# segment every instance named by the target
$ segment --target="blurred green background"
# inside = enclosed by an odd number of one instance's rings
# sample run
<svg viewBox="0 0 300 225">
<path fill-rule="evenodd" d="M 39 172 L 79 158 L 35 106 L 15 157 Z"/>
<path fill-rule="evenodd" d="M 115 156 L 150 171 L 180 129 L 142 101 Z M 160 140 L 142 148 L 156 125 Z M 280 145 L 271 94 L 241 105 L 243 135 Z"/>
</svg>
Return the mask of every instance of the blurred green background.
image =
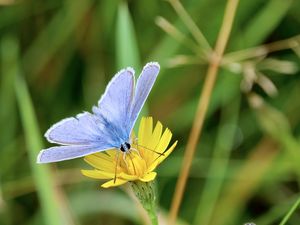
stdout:
<svg viewBox="0 0 300 225">
<path fill-rule="evenodd" d="M 170 207 L 187 140 L 193 121 L 207 67 L 208 58 L 203 52 L 204 46 L 193 39 L 193 33 L 167 1 L 158 0 L 144 1 L 91 1 L 56 0 L 36 1 L 24 0 L 20 1 L 0 1 L 0 205 L 0 224 L 8 225 L 27 224 L 67 225 L 76 224 L 102 225 L 119 224 L 144 224 L 143 220 L 136 206 L 122 189 L 101 189 L 100 182 L 81 176 L 80 169 L 90 167 L 79 159 L 47 165 L 38 165 L 34 162 L 40 149 L 51 146 L 42 135 L 54 123 L 62 119 L 90 109 L 98 100 L 111 77 L 123 67 L 133 66 L 138 74 L 144 64 L 150 61 L 159 61 L 162 70 L 148 100 L 144 115 L 152 115 L 155 120 L 159 120 L 173 132 L 173 140 L 179 140 L 179 144 L 172 155 L 158 169 L 157 187 L 160 211 L 165 219 Z M 299 198 L 300 172 L 300 80 L 298 71 L 300 50 L 300 1 L 288 0 L 240 0 L 228 46 L 213 94 L 200 143 L 197 148 L 179 216 L 181 224 L 218 225 L 243 224 L 251 221 L 259 225 L 279 224 Z M 188 0 L 181 3 L 213 48 L 221 25 L 226 1 L 216 0 Z M 285 224 L 300 225 L 300 212 L 296 210 Z M 267 47 L 251 48 L 261 45 L 274 42 Z"/>
</svg>

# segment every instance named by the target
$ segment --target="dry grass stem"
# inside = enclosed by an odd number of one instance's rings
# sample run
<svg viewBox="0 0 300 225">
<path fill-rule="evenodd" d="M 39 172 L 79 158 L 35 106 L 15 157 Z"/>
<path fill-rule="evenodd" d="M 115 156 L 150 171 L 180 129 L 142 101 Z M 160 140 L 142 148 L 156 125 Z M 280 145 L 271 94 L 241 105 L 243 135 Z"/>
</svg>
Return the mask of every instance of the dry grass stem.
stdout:
<svg viewBox="0 0 300 225">
<path fill-rule="evenodd" d="M 261 57 L 273 52 L 279 51 L 287 49 L 294 49 L 300 46 L 300 35 L 299 35 L 283 40 L 274 42 L 267 44 L 251 48 L 245 49 L 238 51 L 229 53 L 225 55 L 222 61 L 222 65 L 226 65 L 227 64 L 245 60 L 248 59 L 257 57 Z"/>
<path fill-rule="evenodd" d="M 189 38 L 184 34 L 180 31 L 166 19 L 160 16 L 158 16 L 155 21 L 158 26 L 168 34 L 180 43 L 181 43 L 194 52 L 197 53 L 199 52 L 199 46 L 194 43 L 194 41 Z"/>
<path fill-rule="evenodd" d="M 205 81 L 201 95 L 199 99 L 197 111 L 194 120 L 193 125 L 189 137 L 183 161 L 182 167 L 177 183 L 172 203 L 171 208 L 169 219 L 169 224 L 171 225 L 175 224 L 179 208 L 182 200 L 183 194 L 186 184 L 192 161 L 196 148 L 202 129 L 204 120 L 208 107 L 213 88 L 216 80 L 217 74 L 220 64 L 229 36 L 232 26 L 237 6 L 239 1 L 237 0 L 228 0 L 225 11 L 223 22 L 217 41 L 214 53 L 212 58 L 207 72 Z"/>
<path fill-rule="evenodd" d="M 206 59 L 201 56 L 196 56 L 182 55 L 178 55 L 171 58 L 169 59 L 167 63 L 167 66 L 171 67 L 175 67 L 183 65 L 203 65 L 207 63 L 207 59 Z"/>
</svg>

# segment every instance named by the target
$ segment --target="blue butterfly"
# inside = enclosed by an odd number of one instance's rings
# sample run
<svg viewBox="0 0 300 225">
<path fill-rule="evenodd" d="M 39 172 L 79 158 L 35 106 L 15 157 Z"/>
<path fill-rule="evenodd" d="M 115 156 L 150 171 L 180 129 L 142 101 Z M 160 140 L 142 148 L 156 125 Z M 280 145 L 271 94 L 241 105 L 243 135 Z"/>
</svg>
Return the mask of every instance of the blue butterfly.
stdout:
<svg viewBox="0 0 300 225">
<path fill-rule="evenodd" d="M 74 117 L 66 118 L 55 124 L 44 134 L 47 140 L 52 143 L 60 144 L 62 146 L 56 146 L 45 149 L 40 152 L 37 158 L 37 163 L 45 163 L 54 162 L 72 159 L 114 148 L 120 149 L 123 153 L 129 151 L 130 147 L 130 136 L 135 123 L 140 112 L 150 92 L 159 72 L 160 68 L 159 63 L 152 62 L 145 65 L 137 81 L 136 88 L 135 83 L 134 70 L 129 67 L 118 72 L 109 83 L 104 93 L 98 102 L 98 106 L 92 107 L 92 113 L 86 112 L 79 114 Z"/>
</svg>

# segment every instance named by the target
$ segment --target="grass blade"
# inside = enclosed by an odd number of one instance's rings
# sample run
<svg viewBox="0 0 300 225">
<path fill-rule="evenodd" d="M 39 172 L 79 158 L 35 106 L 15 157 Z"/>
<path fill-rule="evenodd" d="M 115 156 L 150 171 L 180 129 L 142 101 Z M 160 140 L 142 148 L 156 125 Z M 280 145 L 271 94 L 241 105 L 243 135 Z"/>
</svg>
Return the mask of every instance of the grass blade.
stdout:
<svg viewBox="0 0 300 225">
<path fill-rule="evenodd" d="M 141 67 L 140 58 L 133 24 L 127 5 L 122 1 L 119 6 L 117 18 L 116 33 L 116 65 L 118 69 L 130 66 L 134 68 L 137 72 Z"/>
<path fill-rule="evenodd" d="M 13 58 L 16 51 L 12 42 L 10 36 L 4 36 L 1 41 L 0 52 L 1 64 L 0 91 L 0 106 L 2 106 L 0 112 L 0 127 L 6 127 L 4 132 L 1 133 L 0 138 L 0 144 L 2 147 L 0 153 L 0 175 L 4 174 L 5 168 L 10 164 L 14 164 L 11 162 L 16 160 L 15 156 L 14 158 L 6 157 L 8 154 L 12 154 L 16 153 L 16 149 L 11 148 L 13 142 L 15 137 L 16 131 L 17 120 L 16 119 L 16 107 L 14 85 L 14 81 L 16 72 L 16 68 L 11 66 L 13 62 Z M 7 121 L 10 121 L 10 126 L 7 126 Z"/>
<path fill-rule="evenodd" d="M 14 56 L 14 57 L 15 60 L 13 65 L 16 69 L 17 72 L 15 82 L 15 90 L 22 123 L 28 152 L 29 159 L 36 187 L 44 217 L 44 221 L 46 225 L 69 224 L 73 224 L 72 219 L 64 205 L 63 196 L 59 189 L 55 187 L 55 183 L 49 165 L 40 165 L 36 164 L 36 158 L 38 153 L 43 147 L 41 137 L 32 102 L 25 81 L 22 76 L 20 76 L 21 71 L 19 67 L 19 61 L 18 50 Z M 15 48 L 19 49 L 17 43 L 15 40 Z"/>
<path fill-rule="evenodd" d="M 283 1 L 279 0 L 275 0 L 273 1 L 269 1 L 264 8 L 261 9 L 259 13 L 257 13 L 253 20 L 252 20 L 243 34 L 245 46 L 248 47 L 259 43 L 265 39 L 266 35 L 271 33 L 278 25 L 286 15 L 290 6 L 292 2 L 291 0 Z"/>
<path fill-rule="evenodd" d="M 57 52 L 63 45 L 66 42 L 71 39 L 74 32 L 78 25 L 82 20 L 90 7 L 90 1 L 65 1 L 65 7 L 60 10 L 53 18 L 49 23 L 34 41 L 33 43 L 23 56 L 23 63 L 25 71 L 30 71 L 31 76 L 29 77 L 34 80 L 37 76 Z M 49 42 L 51 44 L 49 47 Z"/>
<path fill-rule="evenodd" d="M 136 72 L 136 78 L 141 68 L 141 64 L 140 59 L 133 23 L 126 3 L 121 2 L 119 6 L 117 18 L 116 33 L 116 64 L 118 69 L 124 68 L 129 66 L 134 68 Z M 147 105 L 145 104 L 135 124 L 139 124 L 142 116 L 147 114 L 148 110 Z M 135 129 L 136 131 L 136 126 Z"/>
<path fill-rule="evenodd" d="M 226 175 L 228 171 L 230 155 L 232 149 L 234 144 L 235 135 L 236 135 L 238 119 L 238 115 L 240 107 L 240 99 L 238 96 L 235 101 L 224 106 L 222 113 L 221 123 L 222 125 L 220 126 L 214 150 L 213 151 L 212 161 L 208 169 L 208 176 L 213 178 L 214 174 L 218 174 L 217 179 L 209 179 L 205 182 L 202 194 L 199 203 L 194 224 L 209 224 L 212 215 L 221 191 Z M 222 163 L 218 162 L 220 158 L 223 159 Z"/>
<path fill-rule="evenodd" d="M 300 198 L 298 198 L 298 199 L 293 205 L 289 211 L 285 216 L 279 225 L 285 225 L 288 220 L 294 212 L 298 207 L 300 203 Z"/>
</svg>

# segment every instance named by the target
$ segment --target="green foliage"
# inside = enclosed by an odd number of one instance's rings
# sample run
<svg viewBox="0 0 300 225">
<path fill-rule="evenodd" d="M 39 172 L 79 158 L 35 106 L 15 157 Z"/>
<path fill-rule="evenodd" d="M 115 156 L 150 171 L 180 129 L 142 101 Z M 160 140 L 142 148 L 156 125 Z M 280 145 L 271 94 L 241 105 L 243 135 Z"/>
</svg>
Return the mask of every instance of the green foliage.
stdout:
<svg viewBox="0 0 300 225">
<path fill-rule="evenodd" d="M 120 3 L 118 11 L 116 27 L 116 60 L 117 68 L 124 68 L 130 66 L 134 68 L 139 71 L 141 67 L 139 52 L 135 35 L 134 26 L 131 18 L 129 13 L 127 5 L 124 3 Z"/>
<path fill-rule="evenodd" d="M 11 48 L 15 49 L 14 56 L 14 62 L 11 66 L 15 68 L 15 85 L 16 95 L 20 113 L 22 125 L 24 130 L 24 134 L 26 142 L 26 147 L 28 151 L 28 156 L 34 180 L 44 217 L 45 224 L 52 225 L 61 223 L 66 224 L 72 224 L 72 222 L 69 213 L 63 206 L 59 200 L 61 194 L 59 188 L 55 186 L 55 182 L 49 165 L 38 165 L 36 162 L 37 155 L 43 147 L 40 130 L 39 131 L 31 99 L 24 79 L 21 75 L 22 73 L 19 64 L 18 44 L 11 39 Z"/>
</svg>

